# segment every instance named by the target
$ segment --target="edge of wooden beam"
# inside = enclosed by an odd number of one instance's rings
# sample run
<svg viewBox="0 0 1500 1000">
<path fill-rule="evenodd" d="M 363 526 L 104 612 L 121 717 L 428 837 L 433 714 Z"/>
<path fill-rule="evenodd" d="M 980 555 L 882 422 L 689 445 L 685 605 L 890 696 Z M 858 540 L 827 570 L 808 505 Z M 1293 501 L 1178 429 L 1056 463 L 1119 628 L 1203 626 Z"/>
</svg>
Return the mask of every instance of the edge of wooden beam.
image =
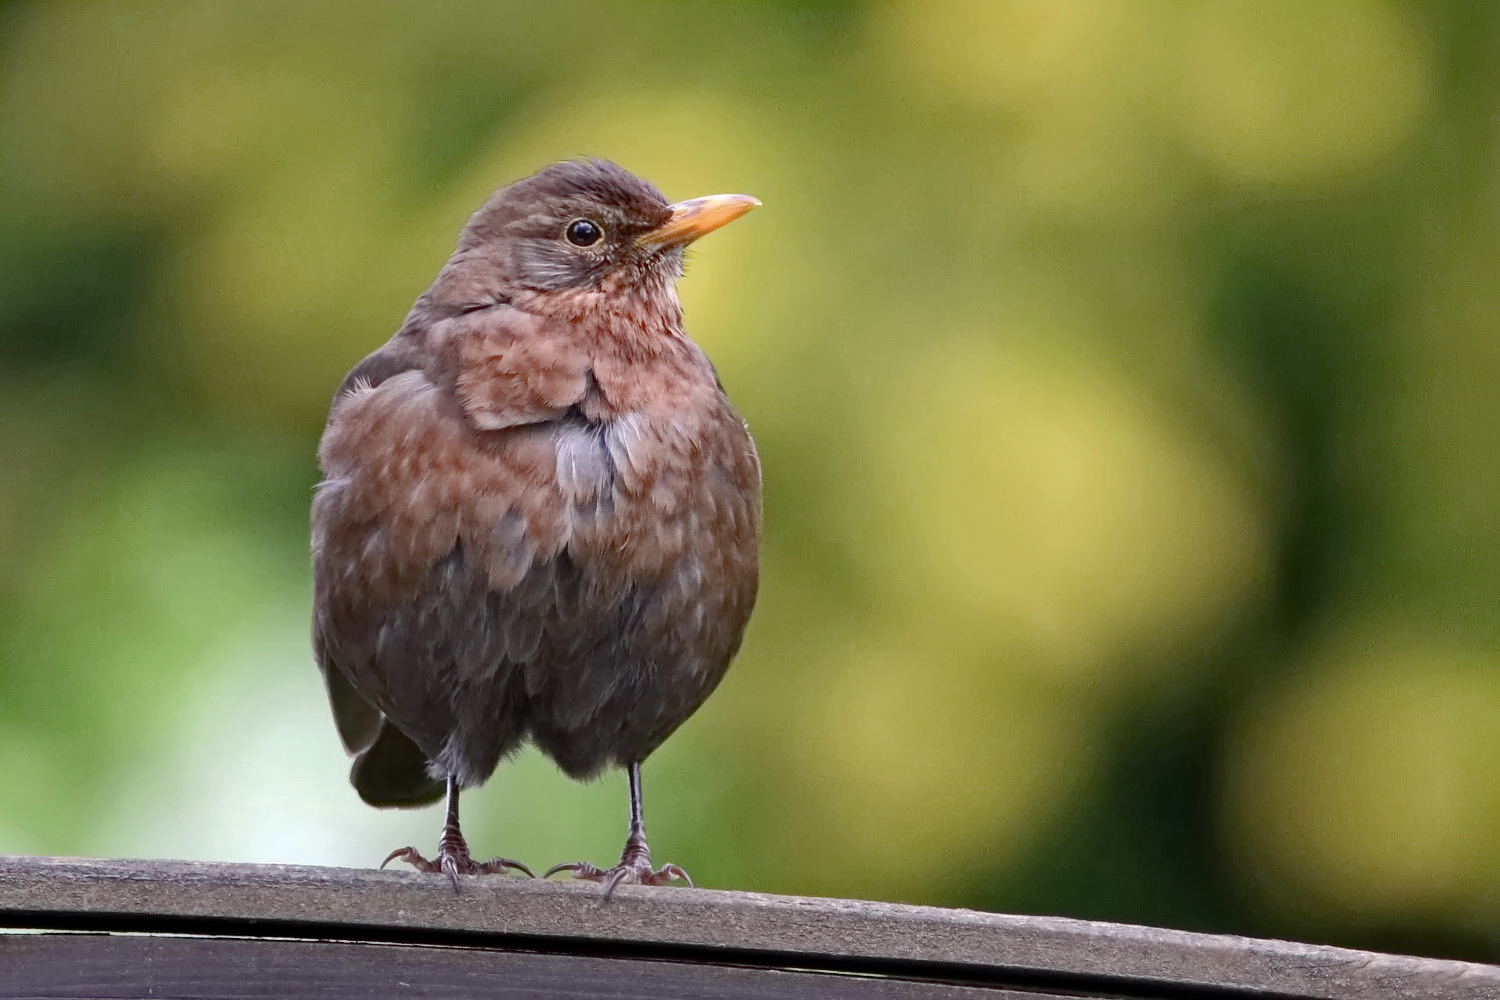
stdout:
<svg viewBox="0 0 1500 1000">
<path fill-rule="evenodd" d="M 596 885 L 502 877 L 466 878 L 458 895 L 445 878 L 410 872 L 156 860 L 104 860 L 0 855 L 0 926 L 43 930 L 83 926 L 124 931 L 153 921 L 204 922 L 204 934 L 287 936 L 287 929 L 308 928 L 308 936 L 389 941 L 436 932 L 529 942 L 555 943 L 564 952 L 592 944 L 617 948 L 660 946 L 804 959 L 810 968 L 832 959 L 906 963 L 907 967 L 960 968 L 1064 979 L 1174 984 L 1301 997 L 1389 1000 L 1494 1000 L 1500 996 L 1500 966 L 1380 954 L 1332 947 L 1051 917 L 1021 916 L 875 902 L 696 889 L 623 887 L 606 903 Z"/>
</svg>

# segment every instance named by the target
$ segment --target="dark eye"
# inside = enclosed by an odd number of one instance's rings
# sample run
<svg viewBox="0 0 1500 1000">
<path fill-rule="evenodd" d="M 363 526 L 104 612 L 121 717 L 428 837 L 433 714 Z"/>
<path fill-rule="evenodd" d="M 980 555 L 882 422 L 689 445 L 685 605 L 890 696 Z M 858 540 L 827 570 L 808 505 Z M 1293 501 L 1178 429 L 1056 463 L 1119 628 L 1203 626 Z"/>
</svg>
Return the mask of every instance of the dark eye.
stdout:
<svg viewBox="0 0 1500 1000">
<path fill-rule="evenodd" d="M 570 243 L 582 247 L 590 246 L 598 242 L 603 236 L 602 229 L 595 223 L 587 219 L 577 219 L 570 223 L 565 232 L 566 237 Z"/>
</svg>

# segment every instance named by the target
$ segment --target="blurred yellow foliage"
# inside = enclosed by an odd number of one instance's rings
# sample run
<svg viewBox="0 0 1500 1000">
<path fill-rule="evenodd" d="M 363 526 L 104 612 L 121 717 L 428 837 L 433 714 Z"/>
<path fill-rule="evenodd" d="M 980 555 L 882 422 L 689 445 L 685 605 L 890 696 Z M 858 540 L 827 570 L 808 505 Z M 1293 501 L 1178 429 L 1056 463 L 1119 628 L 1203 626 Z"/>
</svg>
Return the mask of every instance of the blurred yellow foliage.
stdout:
<svg viewBox="0 0 1500 1000">
<path fill-rule="evenodd" d="M 1253 889 L 1285 919 L 1311 912 L 1373 921 L 1399 919 L 1441 920 L 1456 912 L 1491 921 L 1500 915 L 1500 787 L 1493 779 L 1500 767 L 1500 740 L 1493 736 L 1500 713 L 1500 677 L 1489 658 L 1421 643 L 1417 634 L 1390 631 L 1389 623 L 1372 622 L 1328 638 L 1299 675 L 1266 694 L 1244 720 L 1232 764 L 1226 823 Z"/>
</svg>

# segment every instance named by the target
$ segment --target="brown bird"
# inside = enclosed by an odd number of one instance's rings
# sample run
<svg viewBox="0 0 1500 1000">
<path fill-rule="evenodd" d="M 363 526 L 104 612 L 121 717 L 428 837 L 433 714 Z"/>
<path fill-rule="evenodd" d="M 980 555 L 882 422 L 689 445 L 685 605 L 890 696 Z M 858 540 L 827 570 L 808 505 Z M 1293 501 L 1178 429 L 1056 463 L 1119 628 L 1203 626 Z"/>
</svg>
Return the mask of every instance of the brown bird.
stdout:
<svg viewBox="0 0 1500 1000">
<path fill-rule="evenodd" d="M 605 869 L 581 861 L 552 868 L 605 883 L 607 894 L 623 881 L 657 885 L 688 876 L 675 864 L 653 869 L 642 821 L 640 765 L 713 692 L 737 650 L 757 592 L 761 473 L 753 442 L 701 349 L 685 336 L 676 288 L 686 245 L 760 204 L 748 195 L 721 195 L 670 204 L 655 187 L 606 160 L 560 162 L 496 192 L 470 219 L 453 254 L 392 339 L 351 370 L 335 397 L 318 454 L 323 475 L 311 512 L 315 591 L 313 642 L 339 732 L 354 761 L 350 780 L 365 802 L 381 807 L 426 805 L 447 793 L 447 816 L 434 861 L 408 846 L 387 857 L 450 876 L 529 869 L 512 860 L 474 861 L 459 827 L 459 791 L 484 783 L 503 759 L 531 740 L 573 778 L 586 779 L 613 765 L 629 770 L 630 831 L 618 865 Z"/>
</svg>

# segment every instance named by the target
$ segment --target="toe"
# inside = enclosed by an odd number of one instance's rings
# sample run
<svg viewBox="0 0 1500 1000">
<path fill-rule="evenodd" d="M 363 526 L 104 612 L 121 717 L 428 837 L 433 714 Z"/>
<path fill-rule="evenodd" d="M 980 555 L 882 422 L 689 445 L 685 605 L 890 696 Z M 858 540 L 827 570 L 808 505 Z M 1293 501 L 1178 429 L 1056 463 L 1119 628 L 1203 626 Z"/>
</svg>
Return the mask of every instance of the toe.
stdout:
<svg viewBox="0 0 1500 1000">
<path fill-rule="evenodd" d="M 666 885 L 673 881 L 683 881 L 690 889 L 695 887 L 693 881 L 686 871 L 679 866 L 668 863 L 658 870 L 649 874 L 648 878 L 651 885 Z"/>
<path fill-rule="evenodd" d="M 529 878 L 535 878 L 533 872 L 526 866 L 520 862 L 509 859 L 497 857 L 488 861 L 474 864 L 474 874 L 503 874 L 513 870 L 524 874 Z"/>
<path fill-rule="evenodd" d="M 630 868 L 618 867 L 609 872 L 603 883 L 603 899 L 609 900 L 619 885 L 626 882 L 640 882 L 640 873 Z"/>
<path fill-rule="evenodd" d="M 554 865 L 544 873 L 543 878 L 549 878 L 555 874 L 562 872 L 572 872 L 574 879 L 587 880 L 598 880 L 604 878 L 607 872 L 587 862 L 574 862 Z"/>
<path fill-rule="evenodd" d="M 431 873 L 439 870 L 437 865 L 427 860 L 414 847 L 408 846 L 391 852 L 384 860 L 379 867 L 384 870 L 392 861 L 401 861 L 410 865 L 420 871 Z"/>
</svg>

